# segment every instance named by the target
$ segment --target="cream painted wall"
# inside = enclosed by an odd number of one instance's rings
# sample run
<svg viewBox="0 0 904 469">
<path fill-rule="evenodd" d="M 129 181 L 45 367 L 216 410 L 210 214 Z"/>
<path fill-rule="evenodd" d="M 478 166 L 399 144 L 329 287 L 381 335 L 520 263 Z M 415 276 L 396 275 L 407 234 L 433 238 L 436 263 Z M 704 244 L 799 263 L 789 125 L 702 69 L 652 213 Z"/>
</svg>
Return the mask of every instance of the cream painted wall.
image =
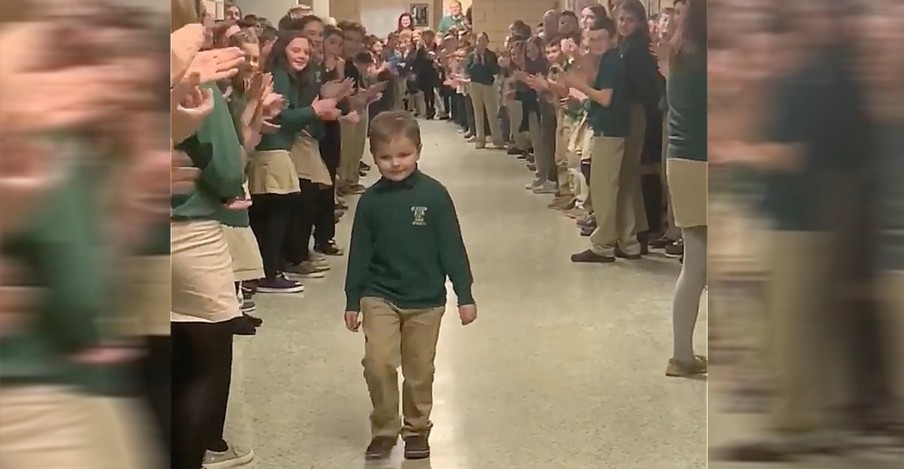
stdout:
<svg viewBox="0 0 904 469">
<path fill-rule="evenodd" d="M 541 22 L 544 14 L 547 10 L 558 7 L 559 0 L 473 0 L 473 13 L 474 29 L 478 32 L 485 32 L 489 35 L 492 47 L 501 47 L 504 39 L 508 32 L 509 25 L 516 19 L 521 19 L 532 26 Z"/>
<path fill-rule="evenodd" d="M 238 0 L 237 2 L 242 9 L 244 14 L 253 14 L 267 18 L 275 25 L 289 10 L 293 6 L 297 5 L 297 0 Z"/>
</svg>

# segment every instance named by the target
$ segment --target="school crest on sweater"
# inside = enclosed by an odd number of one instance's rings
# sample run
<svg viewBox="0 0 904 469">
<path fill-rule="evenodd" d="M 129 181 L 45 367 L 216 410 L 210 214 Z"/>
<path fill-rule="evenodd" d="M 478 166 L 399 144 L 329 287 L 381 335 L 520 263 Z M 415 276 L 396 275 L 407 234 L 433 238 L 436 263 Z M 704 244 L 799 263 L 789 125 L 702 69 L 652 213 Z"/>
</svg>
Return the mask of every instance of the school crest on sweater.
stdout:
<svg viewBox="0 0 904 469">
<path fill-rule="evenodd" d="M 423 206 L 412 206 L 411 210 L 413 217 L 412 225 L 417 226 L 426 226 L 426 215 L 428 208 Z"/>
</svg>

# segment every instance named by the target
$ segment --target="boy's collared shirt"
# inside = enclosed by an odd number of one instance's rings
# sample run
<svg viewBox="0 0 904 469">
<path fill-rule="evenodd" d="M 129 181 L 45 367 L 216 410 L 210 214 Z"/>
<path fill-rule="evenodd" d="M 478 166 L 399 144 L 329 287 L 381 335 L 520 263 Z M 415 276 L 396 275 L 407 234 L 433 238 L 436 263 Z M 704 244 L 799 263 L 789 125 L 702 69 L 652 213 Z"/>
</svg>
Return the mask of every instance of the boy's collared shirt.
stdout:
<svg viewBox="0 0 904 469">
<path fill-rule="evenodd" d="M 359 202 L 353 227 L 346 284 L 347 311 L 359 311 L 361 298 L 368 296 L 383 298 L 401 309 L 421 309 L 446 305 L 446 277 L 451 280 L 460 305 L 472 304 L 474 300 L 471 292 L 472 278 L 469 262 L 452 199 L 442 184 L 416 169 L 407 179 L 397 182 L 381 179 L 365 192 Z"/>
<path fill-rule="evenodd" d="M 604 54 L 601 59 L 597 75 L 594 81 L 593 88 L 597 90 L 612 89 L 612 96 L 610 105 L 606 108 L 592 100 L 587 114 L 594 132 L 594 136 L 619 137 L 626 137 L 628 132 L 629 116 L 629 111 L 627 91 L 627 77 L 625 67 L 618 50 L 614 48 Z"/>
</svg>

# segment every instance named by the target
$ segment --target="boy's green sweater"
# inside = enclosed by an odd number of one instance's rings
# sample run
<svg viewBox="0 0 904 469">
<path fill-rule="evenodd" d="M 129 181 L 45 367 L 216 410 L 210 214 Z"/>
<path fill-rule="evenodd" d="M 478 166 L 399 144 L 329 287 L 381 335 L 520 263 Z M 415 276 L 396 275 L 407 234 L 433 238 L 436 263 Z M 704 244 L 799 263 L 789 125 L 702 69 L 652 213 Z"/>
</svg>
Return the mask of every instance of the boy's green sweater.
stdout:
<svg viewBox="0 0 904 469">
<path fill-rule="evenodd" d="M 400 183 L 382 179 L 364 193 L 359 201 L 354 221 L 346 282 L 347 311 L 359 311 L 361 298 L 370 296 L 382 298 L 402 309 L 417 309 L 438 307 L 446 304 L 446 278 L 451 279 L 460 306 L 474 303 L 471 289 L 473 280 L 454 205 L 449 193 L 441 183 L 417 170 Z"/>
<path fill-rule="evenodd" d="M 195 166 L 201 169 L 195 189 L 191 194 L 174 196 L 171 200 L 173 220 L 218 220 L 224 203 L 230 199 L 243 196 L 244 169 L 240 152 L 241 146 L 228 105 L 221 92 L 215 84 L 206 84 L 202 87 L 213 90 L 214 98 L 214 109 L 196 133 L 177 146 L 192 159 Z"/>
</svg>

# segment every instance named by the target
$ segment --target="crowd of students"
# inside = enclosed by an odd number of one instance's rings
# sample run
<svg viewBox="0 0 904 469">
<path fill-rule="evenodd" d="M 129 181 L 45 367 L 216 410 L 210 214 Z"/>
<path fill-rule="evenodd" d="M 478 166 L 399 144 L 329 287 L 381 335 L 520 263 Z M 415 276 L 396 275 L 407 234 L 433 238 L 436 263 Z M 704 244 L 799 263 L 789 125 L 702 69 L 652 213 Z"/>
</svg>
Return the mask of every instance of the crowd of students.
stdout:
<svg viewBox="0 0 904 469">
<path fill-rule="evenodd" d="M 48 331 L 23 325 L 21 316 L 3 315 L 3 398 L 24 404 L 3 409 L 20 428 L 4 423 L 4 455 L 18 467 L 31 467 L 43 457 L 76 459 L 71 467 L 91 467 L 103 445 L 77 437 L 98 414 L 77 414 L 56 440 L 67 449 L 50 455 L 51 438 L 34 445 L 28 401 L 41 394 L 58 409 L 75 410 L 71 385 L 104 395 L 121 392 L 122 368 L 141 350 L 142 389 L 174 469 L 220 469 L 249 463 L 254 452 L 226 443 L 224 429 L 233 369 L 234 335 L 253 335 L 264 322 L 255 316 L 256 296 L 303 293 L 303 279 L 327 276 L 331 258 L 345 255 L 335 240 L 336 225 L 359 194 L 346 282 L 346 327 L 366 333 L 365 377 L 374 401 L 373 438 L 365 453 L 369 459 L 386 458 L 402 433 L 407 459 L 428 458 L 434 358 L 447 276 L 454 283 L 462 325 L 477 319 L 470 268 L 451 199 L 443 186 L 416 169 L 421 146 L 418 118 L 450 120 L 477 149 L 503 151 L 526 162 L 535 175 L 526 190 L 555 196 L 549 207 L 576 219 L 591 248 L 572 257 L 573 262 L 600 263 L 639 259 L 652 246 L 685 255 L 674 302 L 675 348 L 665 374 L 684 377 L 706 374 L 706 359 L 694 353 L 691 339 L 706 275 L 705 10 L 699 0 L 687 0 L 650 22 L 640 1 L 627 0 L 611 10 L 596 4 L 578 12 L 548 12 L 539 28 L 515 20 L 502 48 L 493 51 L 488 34 L 473 30 L 470 14 L 454 1 L 436 31 L 414 29 L 411 14 L 400 15 L 397 30 L 383 37 L 372 35 L 359 23 L 316 17 L 309 7 L 297 6 L 275 23 L 227 2 L 224 20 L 215 20 L 198 0 L 172 0 L 168 39 L 152 34 L 161 26 L 135 10 L 104 10 L 89 2 L 67 14 L 84 19 L 85 29 L 53 26 L 72 36 L 71 57 L 44 57 L 65 74 L 38 73 L 20 53 L 12 80 L 4 75 L 6 91 L 40 85 L 49 96 L 67 96 L 66 106 L 42 108 L 7 91 L 16 112 L 3 120 L 7 134 L 66 136 L 67 146 L 49 149 L 31 140 L 5 140 L 23 154 L 99 152 L 156 156 L 116 162 L 72 156 L 77 177 L 56 192 L 39 221 L 29 224 L 27 210 L 3 215 L 4 259 L 2 274 L 29 287 L 14 298 L 29 305 L 31 286 L 45 287 Z M 163 74 L 150 72 L 135 80 L 135 70 L 161 70 L 169 58 L 170 108 L 159 107 L 167 98 L 147 95 Z M 44 45 L 45 24 L 4 31 L 4 50 L 23 37 Z M 402 366 L 406 381 L 404 424 L 398 416 L 398 387 L 393 364 Z M 382 179 L 369 189 L 359 179 L 372 169 L 362 158 L 370 150 Z M 168 113 L 169 148 L 154 148 L 154 132 Z M 111 192 L 89 183 L 112 168 L 119 177 Z M 124 253 L 129 274 L 114 280 L 108 260 Z M 28 208 L 25 186 L 4 182 L 4 191 Z M 666 223 L 664 179 L 670 180 L 674 221 Z M 399 212 L 413 218 L 404 231 L 386 228 Z M 117 225 L 111 228 L 98 207 L 110 208 Z M 680 251 L 680 238 L 665 228 L 682 229 L 688 252 Z M 391 347 L 400 329 L 408 347 Z M 127 317 L 110 317 L 109 310 L 129 311 Z M 60 92 L 78 82 L 79 93 Z M 671 133 L 662 129 L 667 109 Z M 40 172 L 24 163 L 15 170 Z M 57 242 L 63 226 L 71 236 Z M 70 70 L 80 59 L 91 65 Z M 116 296 L 104 289 L 122 285 Z"/>
</svg>

